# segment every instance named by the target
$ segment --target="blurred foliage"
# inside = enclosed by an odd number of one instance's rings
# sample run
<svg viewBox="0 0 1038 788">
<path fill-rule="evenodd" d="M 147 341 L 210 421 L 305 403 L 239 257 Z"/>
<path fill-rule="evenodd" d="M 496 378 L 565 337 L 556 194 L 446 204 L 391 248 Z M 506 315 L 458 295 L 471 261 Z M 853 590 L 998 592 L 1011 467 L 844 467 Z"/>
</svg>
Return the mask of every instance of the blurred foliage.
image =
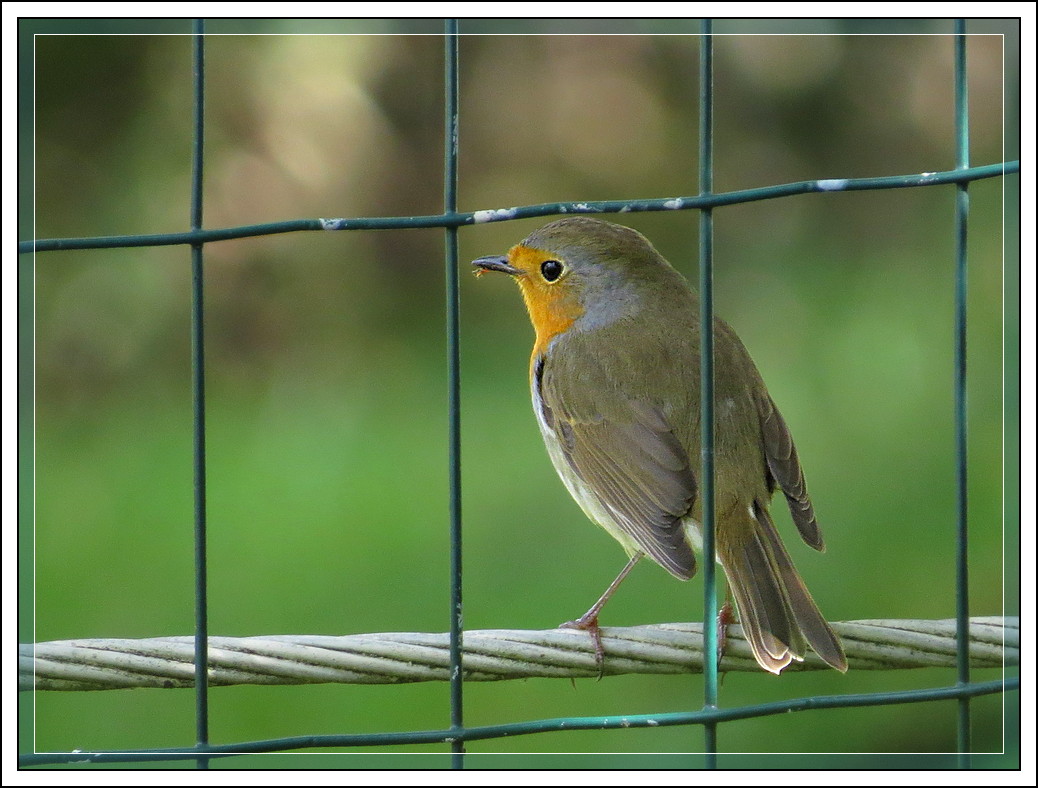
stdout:
<svg viewBox="0 0 1038 788">
<path fill-rule="evenodd" d="M 446 389 L 441 230 L 285 234 L 206 246 L 210 632 L 225 635 L 448 629 Z M 798 196 L 715 210 L 717 310 L 739 330 L 793 429 L 830 550 L 821 557 L 795 541 L 781 504 L 774 509 L 808 584 L 830 619 L 954 616 L 953 188 Z M 35 523 L 22 524 L 34 547 L 33 618 L 23 619 L 22 640 L 188 634 L 193 630 L 189 255 L 184 247 L 51 253 L 21 260 L 35 278 Z M 207 39 L 205 225 L 221 227 L 301 217 L 435 214 L 442 210 L 442 40 L 437 20 L 277 21 L 218 20 Z M 460 209 L 470 210 L 546 202 L 688 195 L 696 192 L 697 43 L 694 20 L 466 21 L 461 42 Z M 954 167 L 951 22 L 919 20 L 720 22 L 715 46 L 717 191 L 815 178 L 890 175 Z M 170 232 L 188 227 L 192 50 L 186 21 L 36 21 L 34 45 L 21 48 L 36 84 L 22 139 L 34 138 L 34 201 L 22 238 Z M 549 628 L 584 611 L 624 562 L 614 541 L 586 521 L 550 468 L 528 402 L 526 370 L 532 331 L 509 283 L 462 277 L 465 623 L 468 628 Z M 1018 181 L 971 185 L 969 332 L 971 600 L 975 614 L 1015 613 L 1018 523 L 1002 519 L 1003 192 Z M 211 693 L 214 742 L 318 733 L 447 727 L 447 686 L 351 687 L 219 688 Z M 726 752 L 940 753 L 956 747 L 952 702 L 760 718 L 721 726 L 719 746 Z M 34 700 L 36 750 L 186 745 L 193 737 L 190 692 L 39 693 Z M 544 717 L 672 711 L 701 705 L 701 679 L 665 676 L 466 685 L 467 725 Z M 972 159 L 978 165 L 1016 158 L 1019 89 L 1016 38 L 977 34 L 969 44 Z M 802 695 L 903 689 L 953 683 L 951 671 L 725 677 L 721 704 L 735 706 Z M 703 746 L 698 727 L 526 737 L 472 743 L 470 752 L 690 752 Z M 610 604 L 603 622 L 624 625 L 701 618 L 701 583 L 682 584 L 645 564 Z M 623 216 L 694 279 L 697 216 L 671 212 Z M 542 222 L 526 220 L 461 229 L 461 262 L 506 249 Z M 975 747 L 991 753 L 1002 749 L 1002 697 L 975 701 Z M 1009 22 L 977 21 L 970 32 L 1013 32 Z M 440 753 L 443 747 L 394 748 L 395 752 Z"/>
</svg>

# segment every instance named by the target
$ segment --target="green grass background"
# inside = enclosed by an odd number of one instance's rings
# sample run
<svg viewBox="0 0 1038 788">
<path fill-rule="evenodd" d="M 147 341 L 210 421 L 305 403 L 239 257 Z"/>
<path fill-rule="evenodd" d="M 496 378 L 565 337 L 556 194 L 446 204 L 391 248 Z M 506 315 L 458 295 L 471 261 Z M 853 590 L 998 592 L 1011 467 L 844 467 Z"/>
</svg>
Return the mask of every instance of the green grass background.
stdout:
<svg viewBox="0 0 1038 788">
<path fill-rule="evenodd" d="M 291 234 L 206 246 L 210 632 L 221 635 L 448 630 L 449 606 L 442 230 Z M 739 330 L 793 431 L 829 549 L 819 556 L 798 542 L 781 502 L 774 509 L 795 561 L 829 619 L 954 617 L 953 187 L 801 196 L 716 210 L 716 310 Z M 34 488 L 26 491 L 21 527 L 21 641 L 190 634 L 193 628 L 189 255 L 185 247 L 50 253 L 20 258 L 23 307 L 35 309 L 21 411 L 34 427 Z M 437 214 L 442 206 L 442 41 L 436 21 L 303 22 L 213 22 L 209 32 L 280 34 L 211 36 L 207 42 L 206 227 L 221 227 L 299 217 Z M 462 31 L 533 34 L 464 37 L 461 42 L 460 209 L 471 210 L 544 202 L 686 195 L 696 192 L 696 38 L 655 34 L 696 30 L 695 22 L 463 22 Z M 950 21 L 719 22 L 716 44 L 716 190 L 723 191 L 813 178 L 874 176 L 954 167 Z M 530 410 L 526 373 L 532 334 L 517 294 L 505 279 L 468 277 L 468 259 L 504 251 L 543 221 L 523 220 L 460 230 L 465 627 L 548 628 L 582 613 L 621 567 L 625 557 L 608 535 L 588 523 L 552 471 Z M 180 35 L 102 36 L 102 31 L 186 33 L 188 22 L 37 22 L 22 28 L 22 75 L 34 75 L 21 118 L 23 238 L 177 231 L 187 227 L 190 148 L 190 40 Z M 970 186 L 969 377 L 971 611 L 978 615 L 1016 614 L 1018 515 L 1003 519 L 1003 338 L 1009 345 L 1006 374 L 1014 376 L 1013 245 L 1017 178 Z M 722 752 L 775 754 L 737 761 L 748 766 L 951 765 L 955 746 L 955 704 L 945 702 L 767 717 L 720 726 Z M 448 724 L 447 685 L 213 688 L 211 732 L 214 743 L 297 735 L 445 728 Z M 189 690 L 22 694 L 22 752 L 190 745 L 195 701 Z M 596 681 L 534 680 L 465 685 L 465 723 L 473 726 L 548 717 L 694 710 L 702 704 L 702 677 L 625 676 Z M 471 766 L 689 766 L 697 758 L 629 755 L 701 751 L 700 727 L 530 735 L 470 744 Z M 978 35 L 969 42 L 974 164 L 1018 158 L 1015 39 Z M 736 706 L 806 695 L 907 689 L 954 684 L 954 671 L 853 672 L 725 676 L 720 704 Z M 702 617 L 702 582 L 680 583 L 648 563 L 634 572 L 603 614 L 607 625 L 696 620 Z M 697 218 L 693 211 L 612 216 L 646 234 L 694 282 Z M 394 758 L 277 756 L 215 762 L 214 767 L 445 765 L 440 745 L 386 748 Z M 1009 694 L 973 702 L 976 750 L 1001 752 Z M 1007 23 L 971 22 L 970 32 L 1012 32 Z M 515 759 L 506 753 L 567 753 L 562 760 Z M 851 753 L 861 757 L 821 760 L 783 753 Z M 286 36 L 327 31 L 394 35 Z"/>
</svg>

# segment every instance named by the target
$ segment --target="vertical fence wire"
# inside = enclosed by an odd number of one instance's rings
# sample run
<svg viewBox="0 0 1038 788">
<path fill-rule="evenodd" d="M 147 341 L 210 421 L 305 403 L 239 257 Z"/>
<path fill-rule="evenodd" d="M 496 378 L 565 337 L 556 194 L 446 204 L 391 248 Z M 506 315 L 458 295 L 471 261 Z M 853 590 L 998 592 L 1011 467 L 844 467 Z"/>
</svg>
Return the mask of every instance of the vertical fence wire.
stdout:
<svg viewBox="0 0 1038 788">
<path fill-rule="evenodd" d="M 195 617 L 195 645 L 196 739 L 200 748 L 209 744 L 208 717 L 208 651 L 206 528 L 206 456 L 204 356 L 203 243 L 191 243 L 192 277 L 192 304 L 191 317 L 194 505 Z M 194 118 L 192 161 L 191 230 L 196 231 L 202 228 L 203 186 L 204 98 L 204 20 L 198 19 L 193 22 Z M 208 768 L 208 758 L 201 757 L 197 761 L 198 768 Z"/>
<path fill-rule="evenodd" d="M 955 221 L 956 248 L 955 313 L 955 426 L 957 491 L 956 598 L 958 684 L 963 687 L 970 682 L 969 654 L 968 518 L 967 433 L 967 231 L 969 207 L 967 183 L 959 183 L 956 192 Z M 965 19 L 955 21 L 955 113 L 956 167 L 963 170 L 969 167 L 969 138 Z M 969 768 L 971 759 L 970 702 L 967 696 L 958 699 L 958 723 L 957 736 L 960 768 Z"/>
<path fill-rule="evenodd" d="M 448 358 L 448 420 L 450 549 L 450 720 L 452 732 L 463 729 L 463 688 L 462 655 L 463 644 L 461 504 L 459 299 L 457 226 L 449 225 L 445 229 L 446 323 Z M 451 217 L 457 210 L 458 92 L 458 19 L 448 19 L 445 23 L 445 99 L 444 214 Z M 459 737 L 452 740 L 452 769 L 463 769 L 464 741 Z"/>
<path fill-rule="evenodd" d="M 716 709 L 718 697 L 717 646 L 717 602 L 715 568 L 714 467 L 714 409 L 713 384 L 714 380 L 712 230 L 712 209 L 708 207 L 700 210 L 699 229 L 699 283 L 701 304 L 700 325 L 701 356 L 700 370 L 702 518 L 704 596 L 704 709 Z M 699 189 L 701 196 L 712 193 L 712 114 L 712 20 L 705 19 L 700 37 L 699 134 Z M 707 768 L 716 768 L 717 742 L 717 726 L 713 721 L 704 724 L 704 740 Z"/>
</svg>

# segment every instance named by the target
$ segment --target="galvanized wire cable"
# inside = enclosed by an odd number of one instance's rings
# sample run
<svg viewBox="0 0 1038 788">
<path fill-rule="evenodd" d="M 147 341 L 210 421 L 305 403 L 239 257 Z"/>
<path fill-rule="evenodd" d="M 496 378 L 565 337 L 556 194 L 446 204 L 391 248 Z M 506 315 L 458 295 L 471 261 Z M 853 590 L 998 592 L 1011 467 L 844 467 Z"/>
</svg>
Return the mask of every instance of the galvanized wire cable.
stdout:
<svg viewBox="0 0 1038 788">
<path fill-rule="evenodd" d="M 317 635 L 285 635 L 209 638 L 209 686 L 331 683 L 384 684 L 450 680 L 450 639 L 448 633 L 377 633 L 341 636 Z M 131 688 L 185 688 L 194 686 L 194 650 L 191 636 L 142 639 L 82 639 L 19 645 L 19 689 L 74 691 Z M 568 678 L 598 677 L 593 645 L 585 633 L 568 629 L 546 630 L 476 630 L 464 632 L 463 668 L 465 681 L 493 681 L 539 677 Z M 844 644 L 851 670 L 887 670 L 927 667 L 956 667 L 956 620 L 864 620 L 832 623 Z M 703 672 L 703 629 L 699 623 L 602 628 L 605 651 L 604 675 L 639 674 L 687 674 Z M 970 621 L 970 661 L 974 668 L 995 668 L 1019 664 L 1019 619 L 977 616 Z M 721 672 L 760 672 L 738 624 L 730 626 Z M 829 670 L 828 666 L 811 653 L 803 663 L 792 664 L 788 670 Z"/>
</svg>

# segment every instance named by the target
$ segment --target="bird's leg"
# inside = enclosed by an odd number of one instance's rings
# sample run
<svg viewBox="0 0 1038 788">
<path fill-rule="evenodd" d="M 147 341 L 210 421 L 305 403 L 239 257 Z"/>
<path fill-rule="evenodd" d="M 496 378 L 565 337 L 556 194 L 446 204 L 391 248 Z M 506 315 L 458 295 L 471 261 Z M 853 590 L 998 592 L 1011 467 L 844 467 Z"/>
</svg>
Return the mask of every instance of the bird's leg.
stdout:
<svg viewBox="0 0 1038 788">
<path fill-rule="evenodd" d="M 578 619 L 561 624 L 559 628 L 572 628 L 587 631 L 591 636 L 595 651 L 596 663 L 599 669 L 599 678 L 601 678 L 604 665 L 604 649 L 601 639 L 601 633 L 598 622 L 598 614 L 614 592 L 644 554 L 639 552 L 634 554 L 624 568 L 590 609 Z"/>
</svg>

